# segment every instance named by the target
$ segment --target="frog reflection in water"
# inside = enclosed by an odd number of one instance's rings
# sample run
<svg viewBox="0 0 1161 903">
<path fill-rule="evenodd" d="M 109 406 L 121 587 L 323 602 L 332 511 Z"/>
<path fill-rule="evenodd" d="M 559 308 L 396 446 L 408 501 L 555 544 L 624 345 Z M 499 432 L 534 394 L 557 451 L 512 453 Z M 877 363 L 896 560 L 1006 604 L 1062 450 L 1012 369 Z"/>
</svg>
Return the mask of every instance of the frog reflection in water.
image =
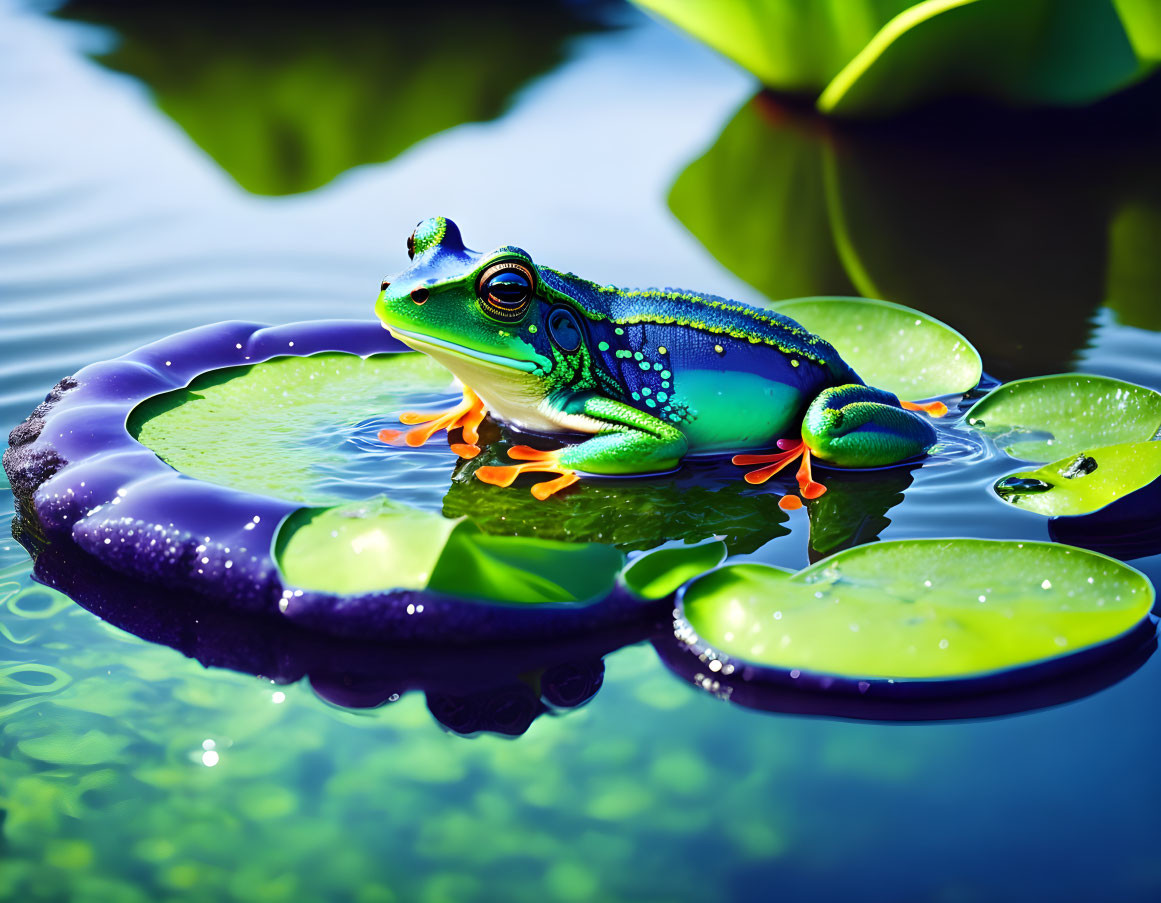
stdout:
<svg viewBox="0 0 1161 903">
<path fill-rule="evenodd" d="M 772 453 L 740 453 L 734 464 L 759 467 L 744 475 L 750 483 L 762 483 L 796 459 L 802 459 L 796 478 L 803 498 L 817 498 L 826 489 L 811 476 L 811 455 L 831 465 L 859 468 L 884 466 L 925 454 L 935 441 L 936 432 L 920 410 L 941 417 L 945 405 L 902 402 L 892 393 L 867 386 L 830 345 L 786 316 L 718 297 L 675 290 L 622 290 L 537 265 L 524 250 L 509 245 L 484 254 L 466 249 L 455 223 L 439 216 L 422 221 L 406 243 L 412 266 L 384 282 L 374 310 L 389 331 L 410 347 L 433 356 L 464 384 L 462 403 L 442 414 L 403 414 L 403 423 L 418 425 L 406 434 L 384 429 L 382 440 L 420 446 L 439 430 L 462 429 L 462 441 L 451 446 L 462 458 L 478 455 L 478 427 L 487 413 L 522 432 L 589 436 L 549 452 L 518 444 L 507 452 L 517 464 L 477 468 L 478 479 L 506 487 L 522 472 L 555 475 L 531 488 L 540 500 L 579 480 L 579 474 L 616 475 L 657 473 L 674 469 L 685 456 L 768 449 Z M 782 508 L 801 507 L 798 496 L 785 496 Z"/>
</svg>

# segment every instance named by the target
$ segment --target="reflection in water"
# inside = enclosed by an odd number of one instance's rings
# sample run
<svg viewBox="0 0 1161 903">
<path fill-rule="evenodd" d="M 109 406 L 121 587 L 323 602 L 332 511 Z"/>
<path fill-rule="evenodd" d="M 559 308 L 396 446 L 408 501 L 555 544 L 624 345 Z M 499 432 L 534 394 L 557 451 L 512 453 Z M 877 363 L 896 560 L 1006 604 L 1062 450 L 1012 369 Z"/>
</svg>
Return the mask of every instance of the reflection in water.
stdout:
<svg viewBox="0 0 1161 903">
<path fill-rule="evenodd" d="M 113 572 L 74 549 L 55 543 L 38 554 L 35 571 L 37 579 L 64 593 L 111 624 L 147 640 L 172 647 L 208 667 L 227 668 L 289 685 L 306 677 L 318 696 L 337 706 L 354 709 L 374 708 L 397 702 L 409 691 L 424 692 L 430 713 L 449 730 L 464 735 L 487 732 L 509 735 L 523 734 L 537 717 L 583 705 L 599 691 L 604 675 L 603 657 L 618 648 L 647 639 L 658 628 L 645 617 L 633 625 L 589 633 L 564 641 L 508 646 L 454 647 L 392 646 L 382 643 L 339 639 L 307 631 L 286 621 L 243 614 L 206 604 L 206 599 L 188 590 L 164 590 Z"/>
<path fill-rule="evenodd" d="M 738 112 L 706 155 L 690 164 L 673 185 L 669 204 L 681 220 L 724 264 L 772 299 L 821 294 L 859 294 L 904 303 L 941 318 L 965 334 L 982 353 L 987 370 L 1003 378 L 1066 370 L 1088 339 L 1091 313 L 1106 302 L 1129 324 L 1157 327 L 1155 298 L 1161 286 L 1154 253 L 1142 253 L 1161 229 L 1161 173 L 1155 165 L 1161 141 L 1156 117 L 1142 115 L 1157 105 L 1161 84 L 1155 81 L 1090 111 L 1019 116 L 958 107 L 944 108 L 892 125 L 838 125 L 780 105 L 771 97 L 759 94 Z"/>
<path fill-rule="evenodd" d="M 1115 685 L 1141 668 L 1157 649 L 1157 623 L 1150 617 L 1128 633 L 1111 643 L 1018 672 L 1020 683 L 1013 683 L 1005 673 L 976 680 L 927 686 L 918 680 L 890 695 L 867 693 L 871 685 L 838 680 L 830 690 L 827 678 L 813 677 L 814 691 L 795 688 L 795 680 L 807 681 L 795 672 L 780 675 L 742 666 L 727 673 L 725 667 L 715 671 L 673 631 L 652 640 L 658 655 L 673 673 L 710 695 L 746 708 L 763 712 L 891 722 L 941 721 L 997 717 L 1046 708 L 1078 700 Z"/>
<path fill-rule="evenodd" d="M 120 41 L 100 60 L 111 68 L 138 77 L 154 91 L 158 106 L 246 190 L 260 194 L 288 194 L 316 189 L 354 166 L 389 160 L 422 139 L 456 125 L 497 117 L 520 86 L 561 62 L 567 38 L 598 26 L 572 5 L 515 0 L 484 6 L 466 1 L 443 5 L 439 15 L 391 4 L 338 3 L 321 7 L 306 3 L 249 6 L 196 0 L 154 5 L 129 5 L 93 0 L 73 0 L 59 14 L 115 28 Z"/>
</svg>

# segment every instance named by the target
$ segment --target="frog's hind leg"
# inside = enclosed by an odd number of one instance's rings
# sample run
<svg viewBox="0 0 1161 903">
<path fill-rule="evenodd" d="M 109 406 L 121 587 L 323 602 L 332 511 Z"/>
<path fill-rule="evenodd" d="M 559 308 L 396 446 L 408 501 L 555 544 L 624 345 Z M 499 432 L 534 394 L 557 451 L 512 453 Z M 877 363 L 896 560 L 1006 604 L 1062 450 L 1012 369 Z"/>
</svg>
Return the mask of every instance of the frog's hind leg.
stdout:
<svg viewBox="0 0 1161 903">
<path fill-rule="evenodd" d="M 810 405 L 803 420 L 802 438 L 819 460 L 841 467 L 868 468 L 886 466 L 925 454 L 936 443 L 936 432 L 927 418 L 914 411 L 921 410 L 941 417 L 947 407 L 938 401 L 924 406 L 901 402 L 893 393 L 867 386 L 845 385 L 823 390 Z"/>
<path fill-rule="evenodd" d="M 422 446 L 439 430 L 450 432 L 458 427 L 462 429 L 462 443 L 450 443 L 450 448 L 462 458 L 472 458 L 479 454 L 479 428 L 487 412 L 482 401 L 471 388 L 463 386 L 461 402 L 449 410 L 441 412 L 406 412 L 400 415 L 400 421 L 407 425 L 420 425 L 404 433 L 396 430 L 384 429 L 379 432 L 378 438 L 385 443 L 398 444 L 404 443 L 412 447 Z"/>
<path fill-rule="evenodd" d="M 801 440 L 780 440 L 778 445 L 782 452 L 768 455 L 737 455 L 731 460 L 738 465 L 766 464 L 761 468 L 746 474 L 745 480 L 757 484 L 764 482 L 799 457 L 803 460 L 796 475 L 802 497 L 809 500 L 821 496 L 827 489 L 812 478 L 811 454 L 829 464 L 842 467 L 863 468 L 888 466 L 926 453 L 936 441 L 935 430 L 926 419 L 913 411 L 921 410 L 941 417 L 947 407 L 938 402 L 922 405 L 903 403 L 892 393 L 871 387 L 851 384 L 827 389 L 820 393 L 808 408 L 802 424 Z M 786 510 L 802 507 L 796 496 L 785 496 L 778 504 Z"/>
</svg>

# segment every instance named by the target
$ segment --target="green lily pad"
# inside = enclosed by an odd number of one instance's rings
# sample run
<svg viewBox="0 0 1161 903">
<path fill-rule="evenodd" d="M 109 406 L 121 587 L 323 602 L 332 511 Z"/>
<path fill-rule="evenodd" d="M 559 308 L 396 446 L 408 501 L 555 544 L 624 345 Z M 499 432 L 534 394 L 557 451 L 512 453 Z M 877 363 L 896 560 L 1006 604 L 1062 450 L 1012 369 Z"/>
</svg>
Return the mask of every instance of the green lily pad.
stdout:
<svg viewBox="0 0 1161 903">
<path fill-rule="evenodd" d="M 691 547 L 660 549 L 645 555 L 635 561 L 624 573 L 624 581 L 627 587 L 639 596 L 650 599 L 664 598 L 690 580 L 719 565 L 726 555 L 726 545 L 719 541 Z"/>
<path fill-rule="evenodd" d="M 283 357 L 248 366 L 226 368 L 199 376 L 187 387 L 149 399 L 134 410 L 128 424 L 130 434 L 175 469 L 200 480 L 313 505 L 332 505 L 345 500 L 335 494 L 333 474 L 348 465 L 348 457 L 341 453 L 342 434 L 363 421 L 381 417 L 415 403 L 416 397 L 450 390 L 452 375 L 426 355 L 415 353 L 375 355 L 365 358 L 349 353 L 325 353 L 304 357 Z"/>
<path fill-rule="evenodd" d="M 375 500 L 326 509 L 303 509 L 288 518 L 279 531 L 275 556 L 285 579 L 294 586 L 343 594 L 363 593 L 393 588 L 420 589 L 427 585 L 448 539 L 458 522 L 425 512 L 381 497 Z"/>
<path fill-rule="evenodd" d="M 893 392 L 908 401 L 965 392 L 977 385 L 982 374 L 982 364 L 979 354 L 963 336 L 939 320 L 907 307 L 889 302 L 862 298 L 804 298 L 777 302 L 772 308 L 796 320 L 808 329 L 826 338 L 867 383 Z"/>
<path fill-rule="evenodd" d="M 611 590 L 624 563 L 624 555 L 610 546 L 596 543 L 568 543 L 542 539 L 484 535 L 472 524 L 425 512 L 384 498 L 327 509 L 304 509 L 289 517 L 280 529 L 274 554 L 287 583 L 300 588 L 347 595 L 404 589 L 427 589 L 463 599 L 520 604 L 583 602 L 603 596 Z"/>
<path fill-rule="evenodd" d="M 1082 374 L 1061 374 L 1014 381 L 994 389 L 972 408 L 967 419 L 969 425 L 992 438 L 996 445 L 1012 457 L 1031 461 L 1044 462 L 1077 455 L 1086 448 L 1152 440 L 1161 428 L 1161 394 L 1150 389 L 1107 377 Z"/>
<path fill-rule="evenodd" d="M 732 660 L 787 671 L 797 670 L 854 678 L 937 680 L 970 678 L 1042 662 L 1098 645 L 1123 635 L 1149 614 L 1154 598 L 1154 588 L 1142 574 L 1110 557 L 1054 543 L 952 539 L 883 542 L 848 549 L 794 574 L 764 565 L 744 564 L 719 569 L 693 582 L 684 594 L 683 614 L 701 642 Z"/>
<path fill-rule="evenodd" d="M 994 489 L 1002 499 L 1023 509 L 1047 516 L 1072 516 L 1092 513 L 1152 483 L 1161 476 L 1161 442 L 1139 442 L 1111 446 L 1084 451 L 1031 471 L 1018 472 L 998 481 Z"/>
</svg>

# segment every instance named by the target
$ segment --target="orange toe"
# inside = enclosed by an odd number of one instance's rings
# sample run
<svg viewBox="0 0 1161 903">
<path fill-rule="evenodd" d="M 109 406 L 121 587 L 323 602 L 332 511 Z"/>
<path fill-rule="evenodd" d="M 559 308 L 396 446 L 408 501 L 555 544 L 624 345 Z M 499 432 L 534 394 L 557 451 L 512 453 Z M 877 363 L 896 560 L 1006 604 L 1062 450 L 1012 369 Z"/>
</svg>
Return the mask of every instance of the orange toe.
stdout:
<svg viewBox="0 0 1161 903">
<path fill-rule="evenodd" d="M 450 449 L 461 458 L 470 459 L 475 457 L 480 453 L 481 449 L 477 445 L 465 443 L 450 443 Z"/>
<path fill-rule="evenodd" d="M 574 471 L 559 464 L 560 450 L 545 451 L 517 444 L 508 450 L 509 457 L 522 463 L 505 466 L 484 466 L 477 469 L 475 473 L 481 481 L 494 485 L 509 487 L 521 473 L 544 473 L 557 475 L 555 479 L 535 484 L 531 489 L 532 495 L 539 500 L 543 500 L 564 488 L 577 482 L 579 478 Z"/>
<path fill-rule="evenodd" d="M 795 495 L 785 495 L 780 498 L 778 504 L 780 508 L 787 511 L 800 509 L 803 507 L 803 503 L 799 497 Z"/>
<path fill-rule="evenodd" d="M 927 402 L 919 403 L 915 402 L 901 401 L 900 404 L 905 410 L 918 411 L 922 411 L 933 417 L 938 418 L 945 416 L 948 412 L 948 408 L 946 404 L 940 401 Z"/>
</svg>

